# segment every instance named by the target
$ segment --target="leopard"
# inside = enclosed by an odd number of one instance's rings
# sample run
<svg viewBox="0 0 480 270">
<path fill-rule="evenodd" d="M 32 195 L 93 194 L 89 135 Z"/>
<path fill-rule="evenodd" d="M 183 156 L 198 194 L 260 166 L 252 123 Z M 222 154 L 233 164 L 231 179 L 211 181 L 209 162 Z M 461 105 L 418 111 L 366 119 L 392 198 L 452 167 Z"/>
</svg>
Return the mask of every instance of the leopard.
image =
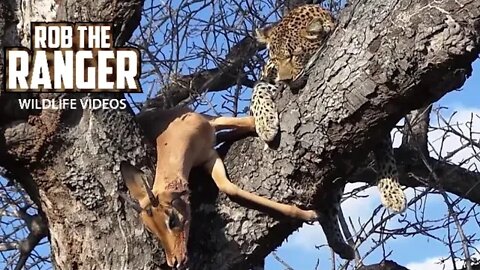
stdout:
<svg viewBox="0 0 480 270">
<path fill-rule="evenodd" d="M 337 23 L 335 18 L 330 12 L 315 4 L 311 4 L 296 7 L 288 13 L 278 22 L 264 28 L 255 30 L 256 40 L 261 44 L 265 44 L 268 51 L 268 59 L 261 70 L 260 80 L 254 87 L 251 104 L 254 117 L 259 120 L 259 126 L 257 133 L 264 133 L 261 137 L 270 139 L 276 136 L 279 130 L 279 118 L 274 99 L 275 92 L 279 89 L 279 83 L 290 85 L 308 75 L 304 72 L 307 65 L 310 65 L 313 57 L 319 51 L 335 28 Z M 382 205 L 394 213 L 403 213 L 407 206 L 405 194 L 398 180 L 398 172 L 390 134 L 385 134 L 372 149 L 377 175 L 376 185 L 379 190 Z M 338 221 L 338 215 L 346 181 L 338 181 L 338 183 L 331 185 L 325 199 L 330 206 L 324 208 L 319 222 L 326 236 L 328 244 L 340 257 L 350 260 L 354 258 L 354 249 L 343 240 Z M 270 123 L 268 119 L 274 119 Z"/>
<path fill-rule="evenodd" d="M 324 42 L 324 41 L 334 29 L 336 25 L 336 20 L 332 14 L 315 3 L 296 7 L 288 13 L 278 22 L 264 28 L 256 29 L 255 36 L 258 43 L 266 45 L 268 53 L 268 60 L 262 69 L 260 80 L 271 83 L 296 81 L 300 76 L 305 66 L 313 55 Z"/>
</svg>

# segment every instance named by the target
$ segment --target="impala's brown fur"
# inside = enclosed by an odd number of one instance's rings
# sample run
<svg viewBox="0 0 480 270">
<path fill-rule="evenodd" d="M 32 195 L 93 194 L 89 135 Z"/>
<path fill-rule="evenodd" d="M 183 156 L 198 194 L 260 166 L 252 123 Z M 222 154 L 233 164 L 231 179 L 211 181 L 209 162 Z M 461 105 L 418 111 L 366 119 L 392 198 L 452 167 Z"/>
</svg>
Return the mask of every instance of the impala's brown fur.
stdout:
<svg viewBox="0 0 480 270">
<path fill-rule="evenodd" d="M 224 192 L 233 199 L 241 199 L 237 201 L 253 204 L 263 209 L 272 210 L 290 217 L 308 221 L 317 220 L 317 212 L 310 210 L 302 210 L 296 206 L 276 202 L 241 189 L 230 181 L 227 177 L 223 162 L 214 149 L 215 141 L 215 132 L 224 129 L 233 129 L 233 132 L 255 132 L 255 123 L 253 117 L 214 117 L 198 114 L 186 108 L 181 108 L 157 113 L 145 120 L 151 125 L 150 135 L 159 134 L 156 138 L 157 154 L 157 163 L 154 183 L 151 192 L 147 186 L 142 172 L 125 162 L 121 163 L 122 176 L 131 194 L 138 202 L 140 206 L 139 211 L 143 222 L 149 230 L 159 238 L 165 250 L 167 261 L 170 267 L 184 268 L 187 263 L 187 244 L 190 221 L 190 207 L 188 195 L 188 179 L 192 167 L 201 166 L 209 173 L 220 191 Z"/>
</svg>

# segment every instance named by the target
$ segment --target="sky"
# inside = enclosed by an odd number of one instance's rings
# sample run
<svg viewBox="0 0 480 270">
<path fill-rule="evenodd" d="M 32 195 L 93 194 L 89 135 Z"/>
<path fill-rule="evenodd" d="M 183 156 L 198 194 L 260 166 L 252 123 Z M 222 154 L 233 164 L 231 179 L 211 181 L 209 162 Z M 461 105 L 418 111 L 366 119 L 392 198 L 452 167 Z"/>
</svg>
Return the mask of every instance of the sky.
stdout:
<svg viewBox="0 0 480 270">
<path fill-rule="evenodd" d="M 327 246 L 318 248 L 314 247 L 326 244 L 325 237 L 320 226 L 317 224 L 312 226 L 306 225 L 286 239 L 284 243 L 276 251 L 277 255 L 295 270 L 314 269 L 318 259 L 321 269 L 330 269 L 331 261 L 331 254 Z M 412 270 L 428 270 L 453 269 L 452 262 L 448 261 L 442 265 L 437 263 L 449 252 L 446 246 L 424 236 L 417 236 L 413 237 L 398 237 L 387 242 L 385 248 L 386 252 L 392 252 L 389 258 L 403 265 Z M 447 107 L 441 111 L 447 117 L 456 111 L 454 118 L 455 122 L 463 123 L 470 119 L 472 113 L 480 116 L 480 95 L 479 91 L 480 79 L 480 63 L 478 59 L 474 64 L 474 71 L 461 90 L 449 93 L 436 103 L 436 107 Z M 366 221 L 380 204 L 379 194 L 375 188 L 368 188 L 361 194 L 369 196 L 346 200 L 342 205 L 345 216 L 351 218 L 354 222 L 356 232 L 360 229 L 358 224 Z M 446 212 L 442 197 L 438 195 L 431 195 L 425 203 L 425 208 L 429 218 L 443 218 Z M 449 137 L 444 144 L 443 155 L 456 148 L 463 142 L 457 138 Z M 275 270 L 286 269 L 272 255 L 266 258 L 266 270 Z M 365 259 L 365 263 L 377 263 L 382 257 L 381 249 L 377 249 Z M 438 149 L 441 142 L 439 132 L 431 132 L 429 136 L 433 149 Z M 451 161 L 457 163 L 470 156 L 469 150 L 465 149 L 454 156 Z M 467 223 L 464 228 L 466 233 L 471 234 L 479 230 L 478 225 Z M 360 247 L 361 254 L 365 254 L 373 243 L 371 239 Z M 401 227 L 402 225 L 396 217 L 387 224 L 389 228 Z M 408 199 L 412 198 L 422 190 L 406 189 Z M 415 212 L 409 208 L 404 215 L 408 221 L 414 218 Z M 434 233 L 441 238 L 446 235 L 446 229 L 440 229 Z M 346 192 L 358 188 L 361 184 L 351 184 L 346 187 Z M 136 100 L 143 100 L 146 95 L 133 95 Z M 480 131 L 479 118 L 477 118 L 476 130 Z M 401 138 L 394 136 L 395 143 L 398 145 Z M 436 118 L 432 116 L 432 124 L 437 125 Z M 473 164 L 469 163 L 464 165 L 464 168 Z M 468 202 L 462 202 L 465 206 L 469 206 Z M 336 257 L 339 263 L 343 262 Z M 0 268 L 2 268 L 2 262 L 0 262 Z M 204 14 L 205 17 L 211 14 Z"/>
</svg>

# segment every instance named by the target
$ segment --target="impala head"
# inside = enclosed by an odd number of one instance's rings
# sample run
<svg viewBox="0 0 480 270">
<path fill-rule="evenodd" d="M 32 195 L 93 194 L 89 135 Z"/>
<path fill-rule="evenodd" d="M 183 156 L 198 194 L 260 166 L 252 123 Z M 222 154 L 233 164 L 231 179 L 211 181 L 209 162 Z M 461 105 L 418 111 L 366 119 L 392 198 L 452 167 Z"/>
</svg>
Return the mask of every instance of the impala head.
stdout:
<svg viewBox="0 0 480 270">
<path fill-rule="evenodd" d="M 180 269 L 185 268 L 188 260 L 187 253 L 187 246 L 190 223 L 190 207 L 187 191 L 175 192 L 177 191 L 166 191 L 152 190 L 148 185 L 143 172 L 135 167 L 123 161 L 120 166 L 122 177 L 131 195 L 137 202 L 131 200 L 127 198 L 126 199 L 140 215 L 142 221 L 149 231 L 153 233 L 160 241 L 165 251 L 167 262 L 170 267 L 175 267 Z"/>
</svg>

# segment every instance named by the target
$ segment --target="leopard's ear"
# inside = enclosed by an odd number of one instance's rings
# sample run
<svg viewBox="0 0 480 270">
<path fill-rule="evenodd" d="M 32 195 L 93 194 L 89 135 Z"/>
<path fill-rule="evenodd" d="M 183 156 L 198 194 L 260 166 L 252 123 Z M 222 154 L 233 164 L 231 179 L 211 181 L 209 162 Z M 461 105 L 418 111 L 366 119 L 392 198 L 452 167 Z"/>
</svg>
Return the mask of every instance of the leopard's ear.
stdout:
<svg viewBox="0 0 480 270">
<path fill-rule="evenodd" d="M 271 36 L 274 25 L 272 23 L 272 25 L 262 28 L 255 29 L 255 37 L 257 41 L 258 42 L 262 44 L 269 44 L 271 40 Z"/>
<path fill-rule="evenodd" d="M 302 55 L 304 51 L 304 49 L 299 47 L 297 47 L 293 50 L 292 55 L 295 56 Z"/>
<path fill-rule="evenodd" d="M 304 33 L 304 37 L 311 40 L 316 40 L 321 39 L 328 35 L 334 30 L 336 25 L 336 21 L 334 17 L 329 14 L 324 14 L 325 16 L 313 18 L 308 24 L 306 28 Z"/>
<path fill-rule="evenodd" d="M 313 18 L 309 23 L 306 28 L 304 37 L 308 39 L 313 40 L 319 39 L 322 35 L 324 31 L 323 20 L 320 18 Z"/>
</svg>

